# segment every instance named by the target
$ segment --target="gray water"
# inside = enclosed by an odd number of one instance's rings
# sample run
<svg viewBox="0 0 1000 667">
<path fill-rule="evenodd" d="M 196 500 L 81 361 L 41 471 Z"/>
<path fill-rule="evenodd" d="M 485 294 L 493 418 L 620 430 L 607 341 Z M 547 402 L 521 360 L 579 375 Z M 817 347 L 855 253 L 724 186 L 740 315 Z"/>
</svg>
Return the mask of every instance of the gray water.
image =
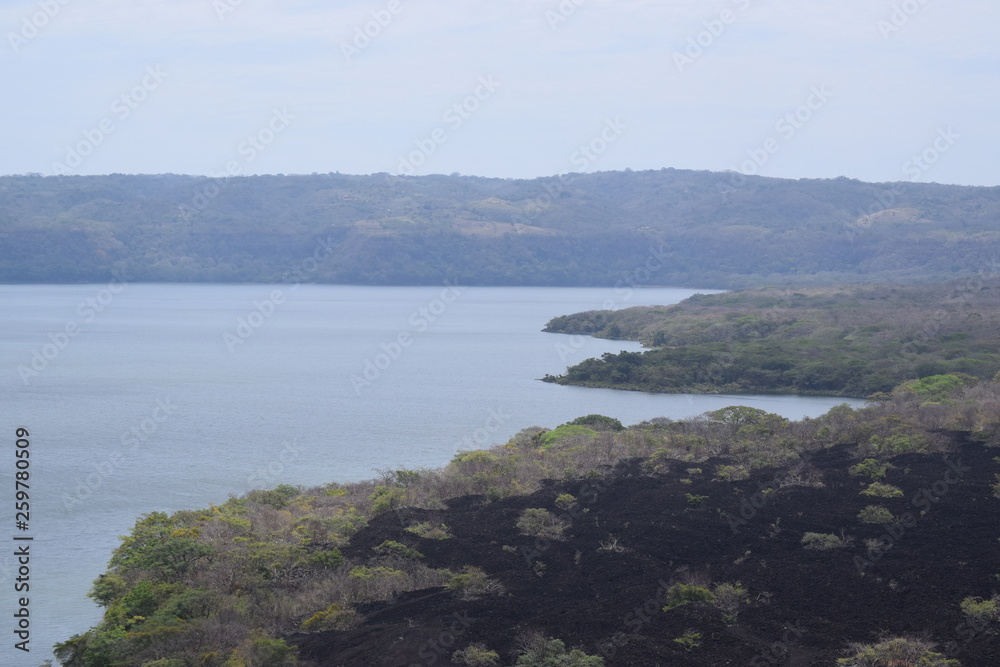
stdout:
<svg viewBox="0 0 1000 667">
<path fill-rule="evenodd" d="M 112 285 L 0 286 L 0 466 L 3 481 L 0 540 L 7 541 L 0 564 L 0 666 L 35 667 L 50 655 L 51 646 L 97 623 L 101 611 L 84 595 L 139 514 L 204 507 L 250 490 L 284 483 L 308 486 L 372 478 L 376 469 L 444 466 L 458 451 L 504 442 L 524 427 L 551 427 L 590 412 L 610 415 L 628 424 L 657 417 L 683 418 L 734 404 L 751 405 L 795 419 L 822 414 L 845 399 L 780 396 L 661 395 L 557 386 L 537 379 L 604 352 L 641 349 L 638 344 L 540 333 L 551 317 L 591 309 L 674 303 L 702 289 L 467 288 L 223 285 Z M 33 536 L 30 580 L 31 654 L 14 650 L 15 534 Z M 14 529 L 13 487 L 15 431 L 22 426 L 31 433 L 31 520 L 28 532 Z"/>
</svg>

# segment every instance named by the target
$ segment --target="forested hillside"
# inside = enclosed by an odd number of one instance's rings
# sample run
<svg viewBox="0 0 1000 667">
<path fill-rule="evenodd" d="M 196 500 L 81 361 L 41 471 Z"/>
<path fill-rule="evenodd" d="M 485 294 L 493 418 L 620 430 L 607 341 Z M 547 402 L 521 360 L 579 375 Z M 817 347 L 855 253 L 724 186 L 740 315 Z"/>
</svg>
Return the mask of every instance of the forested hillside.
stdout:
<svg viewBox="0 0 1000 667">
<path fill-rule="evenodd" d="M 918 280 L 975 274 L 1000 255 L 1000 188 L 977 188 L 914 183 L 872 184 L 847 179 L 789 180 L 668 169 L 643 172 L 606 172 L 527 180 L 448 176 L 341 175 L 259 176 L 219 179 L 177 175 L 72 177 L 13 176 L 0 178 L 0 282 L 66 282 L 107 280 L 116 268 L 125 279 L 137 281 L 297 281 L 364 284 L 436 284 L 448 278 L 469 285 L 579 285 L 651 284 L 735 287 L 767 281 Z"/>
</svg>

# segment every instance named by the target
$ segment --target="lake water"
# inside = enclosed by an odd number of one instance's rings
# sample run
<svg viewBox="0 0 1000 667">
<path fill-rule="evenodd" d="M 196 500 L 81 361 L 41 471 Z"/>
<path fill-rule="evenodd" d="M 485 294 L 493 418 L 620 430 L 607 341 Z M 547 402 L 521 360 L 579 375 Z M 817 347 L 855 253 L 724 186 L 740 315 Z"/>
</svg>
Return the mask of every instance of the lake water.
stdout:
<svg viewBox="0 0 1000 667">
<path fill-rule="evenodd" d="M 630 424 L 656 417 L 682 418 L 734 404 L 751 405 L 792 418 L 819 415 L 845 399 L 815 397 L 662 395 L 557 386 L 536 380 L 587 357 L 641 347 L 637 344 L 540 333 L 550 317 L 584 310 L 674 303 L 700 290 L 532 288 L 162 285 L 0 286 L 0 443 L 3 555 L 0 560 L 0 666 L 35 667 L 50 655 L 50 646 L 97 623 L 101 611 L 84 595 L 139 514 L 204 507 L 250 490 L 284 483 L 309 486 L 375 477 L 375 469 L 445 465 L 458 450 L 490 446 L 531 425 L 550 427 L 589 413 L 602 413 Z M 15 536 L 32 536 L 30 572 L 31 654 L 14 650 Z M 31 519 L 27 532 L 15 529 L 14 500 L 15 432 L 20 427 L 30 431 Z"/>
</svg>

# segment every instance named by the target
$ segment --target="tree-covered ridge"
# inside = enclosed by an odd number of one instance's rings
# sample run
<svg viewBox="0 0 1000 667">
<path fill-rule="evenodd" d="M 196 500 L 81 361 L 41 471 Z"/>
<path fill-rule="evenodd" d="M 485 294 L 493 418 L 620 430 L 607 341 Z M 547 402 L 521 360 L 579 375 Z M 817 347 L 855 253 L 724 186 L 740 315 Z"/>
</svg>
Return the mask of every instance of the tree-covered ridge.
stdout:
<svg viewBox="0 0 1000 667">
<path fill-rule="evenodd" d="M 991 378 L 1000 371 L 1000 279 L 979 277 L 945 284 L 848 286 L 791 289 L 771 287 L 711 295 L 697 295 L 671 307 L 640 307 L 614 311 L 593 311 L 554 318 L 545 331 L 640 341 L 656 349 L 640 353 L 624 352 L 586 360 L 547 380 L 567 384 L 665 392 L 748 392 L 819 393 L 861 397 L 888 390 L 906 380 L 943 373 L 964 373 L 979 378 Z"/>
<path fill-rule="evenodd" d="M 887 529 L 867 517 L 887 514 L 913 532 L 905 513 L 912 497 L 915 507 L 931 506 L 917 491 L 933 488 L 939 498 L 961 480 L 963 496 L 977 511 L 937 509 L 949 531 L 953 516 L 972 516 L 993 529 L 954 534 L 950 542 L 966 541 L 952 556 L 980 562 L 978 550 L 995 548 L 1000 464 L 992 463 L 983 446 L 1000 447 L 1000 383 L 940 375 L 903 385 L 859 411 L 843 406 L 797 423 L 755 408 L 733 406 L 682 422 L 664 418 L 627 427 L 593 414 L 556 429 L 527 428 L 502 447 L 459 453 L 445 469 L 385 470 L 379 480 L 254 492 L 206 510 L 145 514 L 114 554 L 90 595 L 106 609 L 102 624 L 56 647 L 65 667 L 281 667 L 295 665 L 424 664 L 432 652 L 438 665 L 647 664 L 668 657 L 671 665 L 717 665 L 720 654 L 749 660 L 767 645 L 757 635 L 781 637 L 781 619 L 798 618 L 811 627 L 808 644 L 827 657 L 844 654 L 850 641 L 868 652 L 876 629 L 844 630 L 857 614 L 831 612 L 837 629 L 782 587 L 793 572 L 774 565 L 781 558 L 801 559 L 801 568 L 829 570 L 833 561 L 842 591 L 870 590 L 883 576 L 911 577 L 913 568 L 950 568 L 940 611 L 890 607 L 901 622 L 881 616 L 879 628 L 935 621 L 919 655 L 953 639 L 953 624 L 968 619 L 971 636 L 953 655 L 974 657 L 996 651 L 990 584 L 935 558 L 882 562 L 883 551 L 895 548 L 894 558 L 922 545 L 915 534 L 910 545 L 883 544 L 875 538 Z M 584 580 L 609 594 L 621 576 L 652 577 L 646 596 L 598 603 L 579 587 Z M 654 596 L 650 619 L 622 632 L 633 608 Z M 942 491 L 930 484 L 957 459 L 962 478 Z M 583 595 L 573 610 L 552 607 L 563 595 Z M 595 618 L 593 627 L 564 622 L 563 612 Z M 878 598 L 857 600 L 859 610 L 884 603 Z M 813 550 L 836 550 L 836 556 L 813 557 Z M 973 454 L 978 462 L 973 470 L 960 461 Z M 804 497 L 817 509 L 803 517 Z M 656 537 L 657 546 L 643 546 L 639 540 Z M 851 518 L 831 520 L 833 508 Z"/>
<path fill-rule="evenodd" d="M 606 172 L 524 180 L 447 176 L 341 175 L 259 176 L 218 179 L 188 176 L 0 176 L 0 282 L 68 282 L 109 280 L 115 268 L 127 281 L 303 282 L 369 284 L 438 284 L 446 278 L 470 285 L 697 285 L 734 288 L 767 281 L 908 280 L 976 274 L 1000 254 L 1000 189 L 913 183 L 871 184 L 847 179 L 795 180 L 748 177 L 733 188 L 733 175 L 668 169 L 642 172 Z"/>
</svg>

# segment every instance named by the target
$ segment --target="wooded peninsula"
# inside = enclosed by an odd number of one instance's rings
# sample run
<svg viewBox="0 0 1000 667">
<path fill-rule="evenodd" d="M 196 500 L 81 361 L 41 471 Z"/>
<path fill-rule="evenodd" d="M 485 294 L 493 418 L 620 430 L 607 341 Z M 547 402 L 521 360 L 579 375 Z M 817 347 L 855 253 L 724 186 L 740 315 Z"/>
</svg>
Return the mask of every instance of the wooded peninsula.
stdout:
<svg viewBox="0 0 1000 667">
<path fill-rule="evenodd" d="M 889 390 L 906 380 L 947 373 L 960 373 L 987 380 L 1000 373 L 1000 282 L 993 273 L 990 277 L 974 277 L 942 284 L 841 286 L 818 288 L 761 288 L 709 295 L 696 295 L 676 305 L 665 307 L 639 307 L 613 311 L 591 311 L 552 319 L 544 331 L 638 341 L 655 349 L 644 352 L 622 352 L 580 362 L 558 377 L 548 376 L 544 380 L 564 384 L 660 392 L 769 393 L 807 393 L 862 397 Z"/>
</svg>

